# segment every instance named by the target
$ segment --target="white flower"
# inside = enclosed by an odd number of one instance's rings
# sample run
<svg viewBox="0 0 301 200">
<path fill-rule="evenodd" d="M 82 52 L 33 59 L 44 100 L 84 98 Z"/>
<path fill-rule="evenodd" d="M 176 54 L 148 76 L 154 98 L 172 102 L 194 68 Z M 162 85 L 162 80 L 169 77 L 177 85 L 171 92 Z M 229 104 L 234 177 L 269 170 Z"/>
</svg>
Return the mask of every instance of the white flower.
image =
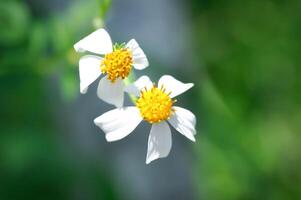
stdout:
<svg viewBox="0 0 301 200">
<path fill-rule="evenodd" d="M 136 106 L 132 106 L 115 109 L 105 113 L 94 120 L 95 124 L 102 129 L 105 133 L 106 140 L 110 142 L 122 139 L 131 133 L 138 125 L 142 120 L 146 121 L 152 124 L 152 125 L 148 140 L 148 147 L 146 159 L 147 164 L 156 159 L 168 156 L 172 145 L 171 132 L 167 121 L 179 132 L 190 140 L 195 141 L 195 136 L 196 132 L 195 127 L 196 123 L 196 119 L 193 113 L 183 108 L 172 105 L 177 101 L 171 99 L 190 89 L 194 85 L 190 83 L 185 84 L 168 75 L 166 75 L 161 77 L 158 83 L 158 87 L 152 84 L 151 80 L 146 76 L 142 76 L 135 82 L 125 88 L 126 92 L 136 95 L 138 98 L 136 102 Z"/>
<path fill-rule="evenodd" d="M 95 54 L 104 55 L 104 57 L 93 55 L 86 55 L 80 58 L 79 65 L 80 87 L 80 93 L 86 93 L 89 85 L 93 82 L 103 73 L 108 74 L 100 80 L 97 91 L 98 97 L 108 103 L 115 105 L 116 107 L 120 107 L 123 105 L 124 93 L 124 84 L 122 80 L 128 76 L 131 71 L 132 66 L 136 69 L 141 70 L 148 67 L 149 63 L 143 51 L 139 46 L 135 39 L 131 39 L 127 44 L 117 44 L 113 46 L 111 39 L 106 30 L 102 29 L 98 29 L 75 44 L 74 49 L 78 52 L 83 52 L 87 51 Z"/>
</svg>

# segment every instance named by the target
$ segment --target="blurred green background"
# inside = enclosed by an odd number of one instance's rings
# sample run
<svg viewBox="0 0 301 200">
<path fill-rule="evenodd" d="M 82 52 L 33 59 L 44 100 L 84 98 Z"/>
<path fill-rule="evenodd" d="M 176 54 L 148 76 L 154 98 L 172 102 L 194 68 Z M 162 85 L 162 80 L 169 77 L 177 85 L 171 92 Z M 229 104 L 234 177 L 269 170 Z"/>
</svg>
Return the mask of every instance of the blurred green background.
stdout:
<svg viewBox="0 0 301 200">
<path fill-rule="evenodd" d="M 0 199 L 195 199 L 267 199 L 274 200 L 301 199 L 301 148 L 299 144 L 301 128 L 301 81 L 299 77 L 301 73 L 301 1 L 263 0 L 242 1 L 238 0 L 166 0 L 162 1 L 120 0 L 76 0 L 11 0 L 0 2 L 0 140 Z M 174 132 L 173 139 L 173 148 L 168 158 L 159 160 L 150 165 L 144 165 L 148 131 L 144 127 L 124 141 L 106 144 L 103 133 L 92 124 L 95 117 L 112 108 L 97 99 L 94 86 L 89 90 L 87 95 L 79 95 L 78 61 L 79 57 L 73 50 L 73 44 L 97 28 L 106 26 L 116 41 L 127 41 L 134 36 L 148 55 L 151 66 L 145 71 L 155 80 L 165 73 L 171 74 L 184 82 L 194 82 L 196 87 L 178 100 L 178 105 L 191 109 L 197 115 L 197 143 L 192 143 Z"/>
</svg>

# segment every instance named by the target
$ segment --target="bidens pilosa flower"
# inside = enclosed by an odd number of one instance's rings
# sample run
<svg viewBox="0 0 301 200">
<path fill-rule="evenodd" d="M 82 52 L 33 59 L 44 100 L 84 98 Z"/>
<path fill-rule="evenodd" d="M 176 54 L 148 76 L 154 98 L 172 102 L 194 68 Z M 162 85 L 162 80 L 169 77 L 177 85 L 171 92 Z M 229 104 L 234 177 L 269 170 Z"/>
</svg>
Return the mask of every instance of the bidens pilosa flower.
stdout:
<svg viewBox="0 0 301 200">
<path fill-rule="evenodd" d="M 166 75 L 161 77 L 158 83 L 158 86 L 154 85 L 147 76 L 142 76 L 135 82 L 125 88 L 125 91 L 136 96 L 137 98 L 135 106 L 124 107 L 115 109 L 105 113 L 94 120 L 95 124 L 102 129 L 105 133 L 106 140 L 110 142 L 118 140 L 123 138 L 130 134 L 138 125 L 143 120 L 150 123 L 152 125 L 148 140 L 148 147 L 146 159 L 147 164 L 156 159 L 166 157 L 170 152 L 172 144 L 171 131 L 167 121 L 179 132 L 190 140 L 195 141 L 195 136 L 196 132 L 195 127 L 196 123 L 196 119 L 193 113 L 183 108 L 174 105 L 176 101 L 173 98 L 183 93 L 192 87 L 193 83 L 187 83 L 185 84 L 168 75 Z"/>
<path fill-rule="evenodd" d="M 98 78 L 102 74 L 107 74 L 100 81 L 98 85 L 97 92 L 98 97 L 108 103 L 120 108 L 123 104 L 124 94 L 124 86 L 123 79 L 129 76 L 132 69 L 132 67 L 139 70 L 146 68 L 149 64 L 147 59 L 143 51 L 139 46 L 135 39 L 131 39 L 127 44 L 117 44 L 113 45 L 110 37 L 106 30 L 102 29 L 98 29 L 75 44 L 74 47 L 77 52 L 83 52 L 87 51 L 99 55 L 104 55 L 104 57 L 93 55 L 86 55 L 80 58 L 79 65 L 80 87 L 80 93 L 86 93 L 88 86 Z"/>
</svg>

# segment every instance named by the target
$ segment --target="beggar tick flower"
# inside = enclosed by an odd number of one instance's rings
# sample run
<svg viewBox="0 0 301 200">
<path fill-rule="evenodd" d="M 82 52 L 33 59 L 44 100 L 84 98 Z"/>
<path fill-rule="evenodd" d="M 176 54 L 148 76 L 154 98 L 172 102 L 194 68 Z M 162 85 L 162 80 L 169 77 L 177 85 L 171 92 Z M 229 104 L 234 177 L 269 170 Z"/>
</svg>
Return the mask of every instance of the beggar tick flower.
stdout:
<svg viewBox="0 0 301 200">
<path fill-rule="evenodd" d="M 117 44 L 113 45 L 110 37 L 106 30 L 102 29 L 98 29 L 75 44 L 74 47 L 77 52 L 83 52 L 87 51 L 96 54 L 104 55 L 104 57 L 100 57 L 95 55 L 86 55 L 80 58 L 79 65 L 80 87 L 80 93 L 86 93 L 88 86 L 98 78 L 103 73 L 107 75 L 101 79 L 98 86 L 97 93 L 98 97 L 104 101 L 117 107 L 121 107 L 123 105 L 124 93 L 124 84 L 122 80 L 128 76 L 132 70 L 132 66 L 136 69 L 141 70 L 148 67 L 149 63 L 143 51 L 139 46 L 135 39 L 131 39 L 127 44 Z"/>
<path fill-rule="evenodd" d="M 179 132 L 190 140 L 195 141 L 196 130 L 195 132 L 196 119 L 193 113 L 181 107 L 174 106 L 175 100 L 172 99 L 191 88 L 194 84 L 190 83 L 185 84 L 168 75 L 166 75 L 161 77 L 158 83 L 158 87 L 154 85 L 147 76 L 142 76 L 135 82 L 125 88 L 125 91 L 138 97 L 135 106 L 131 106 L 115 109 L 107 112 L 95 119 L 93 122 L 105 132 L 106 140 L 110 142 L 119 140 L 130 134 L 138 125 L 143 120 L 148 122 L 152 125 L 148 140 L 148 147 L 146 159 L 146 164 L 147 164 L 156 159 L 168 156 L 172 145 L 171 132 L 167 121 Z"/>
</svg>

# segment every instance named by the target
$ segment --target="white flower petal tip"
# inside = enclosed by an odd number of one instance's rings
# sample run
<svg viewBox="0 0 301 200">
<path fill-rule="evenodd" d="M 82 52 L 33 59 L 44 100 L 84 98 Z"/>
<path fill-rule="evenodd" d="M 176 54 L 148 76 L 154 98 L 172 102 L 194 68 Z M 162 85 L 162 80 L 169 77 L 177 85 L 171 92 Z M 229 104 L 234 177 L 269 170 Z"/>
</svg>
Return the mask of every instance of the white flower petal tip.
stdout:
<svg viewBox="0 0 301 200">
<path fill-rule="evenodd" d="M 131 39 L 126 45 L 126 47 L 130 49 L 132 51 L 133 59 L 133 65 L 135 69 L 140 70 L 144 69 L 149 66 L 149 63 L 147 58 L 145 54 L 141 48 L 140 48 L 138 43 L 137 43 L 135 39 Z"/>
<path fill-rule="evenodd" d="M 119 140 L 125 137 L 131 133 L 139 124 L 142 120 L 142 119 L 137 108 L 133 106 L 130 107 L 118 108 L 107 112 L 100 116 L 95 119 L 94 118 L 94 123 L 105 132 L 105 137 L 108 142 L 111 142 Z"/>
<path fill-rule="evenodd" d="M 172 145 L 172 141 L 171 132 L 168 124 L 167 123 L 163 121 L 163 122 L 155 124 L 153 124 L 150 133 L 148 140 L 148 147 L 146 159 L 146 164 L 148 164 L 153 161 L 159 158 L 163 158 L 168 156 L 170 152 Z"/>
<path fill-rule="evenodd" d="M 110 37 L 106 30 L 101 28 L 95 31 L 78 42 L 74 45 L 74 47 L 75 51 L 79 52 L 83 52 L 87 51 L 98 54 L 106 54 L 112 52 L 113 48 L 112 46 L 112 42 Z"/>
<path fill-rule="evenodd" d="M 84 87 L 80 85 L 80 93 L 82 94 L 86 94 L 88 89 L 88 88 L 89 87 L 85 88 Z"/>
<path fill-rule="evenodd" d="M 166 90 L 166 91 L 171 92 L 170 97 L 172 98 L 177 96 L 183 93 L 188 90 L 195 85 L 192 83 L 183 83 L 179 81 L 173 77 L 169 75 L 165 75 L 161 77 L 158 83 L 158 87 L 160 87 L 163 85 Z"/>
<path fill-rule="evenodd" d="M 146 87 L 148 89 L 152 89 L 150 88 L 154 85 L 153 84 L 152 82 L 148 76 L 142 76 L 133 83 L 125 87 L 124 91 L 130 94 L 132 94 L 136 96 L 138 96 L 140 95 L 140 91 L 144 88 Z"/>
<path fill-rule="evenodd" d="M 88 88 L 88 86 L 96 80 L 101 74 L 100 65 L 102 58 L 95 56 L 90 55 L 86 55 L 86 56 L 81 57 L 79 62 L 79 66 L 80 86 L 80 91 L 83 95 L 84 94 L 87 92 Z"/>
<path fill-rule="evenodd" d="M 109 79 L 108 81 L 107 75 L 100 80 L 100 81 L 98 85 L 97 92 L 97 96 L 104 101 L 110 104 L 114 105 L 118 108 L 122 107 L 123 106 L 124 96 L 124 84 L 122 80 L 121 79 L 117 79 L 113 84 Z"/>
<path fill-rule="evenodd" d="M 175 114 L 168 120 L 169 122 L 176 130 L 189 139 L 194 142 L 196 141 L 195 138 L 196 132 L 195 128 L 196 122 L 196 118 L 193 113 L 186 109 L 179 107 L 174 106 L 173 108 L 175 109 Z"/>
</svg>

